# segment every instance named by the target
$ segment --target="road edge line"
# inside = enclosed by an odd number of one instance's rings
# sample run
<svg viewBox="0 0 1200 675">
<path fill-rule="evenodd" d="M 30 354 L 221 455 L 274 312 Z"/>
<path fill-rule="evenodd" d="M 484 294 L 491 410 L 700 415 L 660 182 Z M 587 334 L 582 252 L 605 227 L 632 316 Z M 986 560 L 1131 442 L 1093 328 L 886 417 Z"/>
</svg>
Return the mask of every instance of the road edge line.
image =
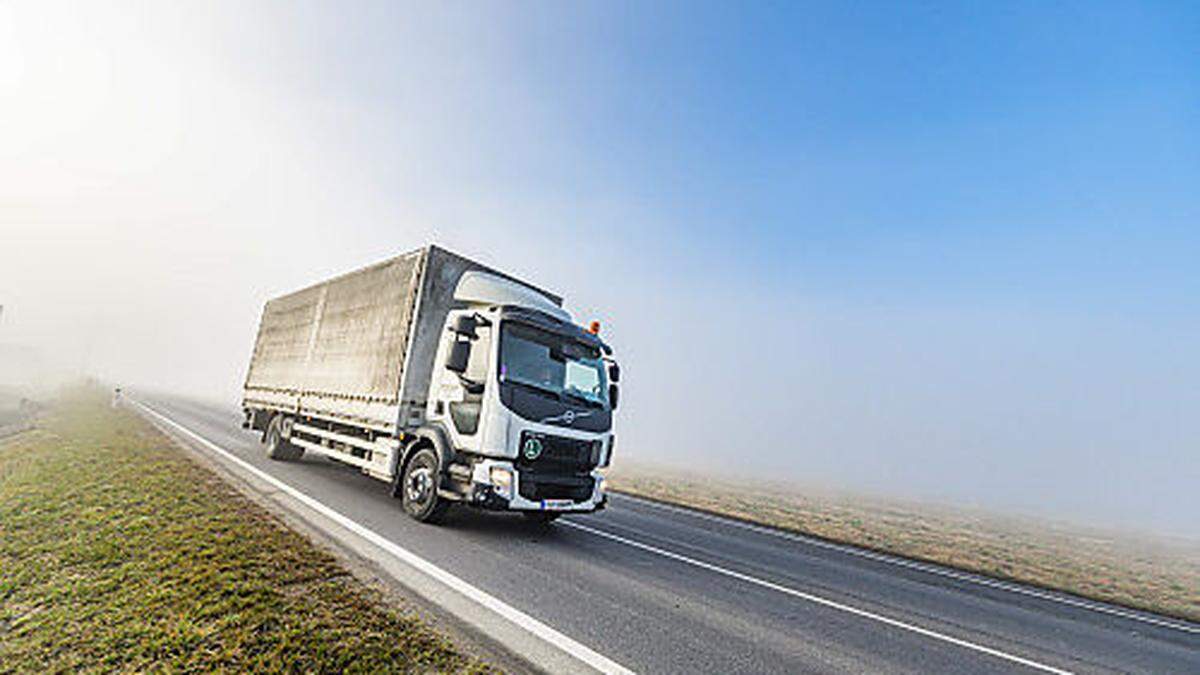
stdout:
<svg viewBox="0 0 1200 675">
<path fill-rule="evenodd" d="M 1000 579 L 934 562 L 912 558 L 832 540 L 680 504 L 671 503 L 621 491 L 611 490 L 609 495 L 653 508 L 676 512 L 742 529 L 861 558 L 993 589 L 1009 592 L 1074 608 L 1103 614 L 1158 627 L 1194 634 L 1200 634 L 1200 626 L 1195 626 L 1183 619 L 1078 596 L 1066 591 L 1026 584 L 1020 581 Z"/>
<path fill-rule="evenodd" d="M 561 525 L 582 531 L 677 561 L 804 600 L 962 647 L 1045 672 L 1061 675 L 1072 675 L 1072 671 L 1059 668 L 999 650 L 858 608 L 723 567 L 605 531 L 575 522 L 561 522 Z"/>
<path fill-rule="evenodd" d="M 633 675 L 633 671 L 465 581 L 293 487 L 251 465 L 204 437 L 140 401 L 128 399 L 134 404 L 160 421 L 191 438 L 258 479 L 280 490 L 306 506 L 355 534 L 394 557 L 534 635 L 575 659 L 600 672 L 618 675 Z"/>
</svg>

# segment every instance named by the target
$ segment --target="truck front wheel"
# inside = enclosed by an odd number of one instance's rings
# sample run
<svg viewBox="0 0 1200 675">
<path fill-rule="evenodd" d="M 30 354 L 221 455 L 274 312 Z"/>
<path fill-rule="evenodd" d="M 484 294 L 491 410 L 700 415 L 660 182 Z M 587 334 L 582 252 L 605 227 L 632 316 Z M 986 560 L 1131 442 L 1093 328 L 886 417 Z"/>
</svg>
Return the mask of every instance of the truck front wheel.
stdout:
<svg viewBox="0 0 1200 675">
<path fill-rule="evenodd" d="M 275 415 L 269 423 L 266 434 L 266 443 L 268 457 L 275 460 L 294 460 L 300 458 L 303 454 L 303 448 L 290 443 L 285 437 L 284 431 L 285 417 L 281 415 Z"/>
<path fill-rule="evenodd" d="M 418 449 L 406 465 L 403 473 L 401 495 L 403 508 L 409 516 L 421 522 L 436 523 L 443 517 L 449 505 L 447 501 L 438 497 L 439 474 L 438 459 L 433 450 L 426 447 Z"/>
</svg>

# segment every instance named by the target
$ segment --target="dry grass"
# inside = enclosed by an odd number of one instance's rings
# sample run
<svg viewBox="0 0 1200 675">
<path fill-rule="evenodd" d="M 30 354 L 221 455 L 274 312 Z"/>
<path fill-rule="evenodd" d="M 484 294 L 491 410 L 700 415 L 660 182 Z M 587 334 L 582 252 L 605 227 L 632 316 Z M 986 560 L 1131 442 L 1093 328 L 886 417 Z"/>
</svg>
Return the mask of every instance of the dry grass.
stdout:
<svg viewBox="0 0 1200 675">
<path fill-rule="evenodd" d="M 354 579 L 331 557 L 187 458 L 164 437 L 128 412 L 110 410 L 98 395 L 79 393 L 57 406 L 39 428 L 0 444 L 0 672 L 69 671 L 171 671 L 436 672 L 484 670 L 417 619 L 388 606 Z"/>
<path fill-rule="evenodd" d="M 618 466 L 610 476 L 612 490 L 922 560 L 930 561 L 999 578 L 1070 592 L 1082 596 L 1200 622 L 1200 542 L 1158 539 L 1118 533 L 1090 531 L 1080 527 L 922 504 L 878 500 L 848 495 L 816 495 L 791 487 L 723 481 L 677 471 L 626 464 Z"/>
</svg>

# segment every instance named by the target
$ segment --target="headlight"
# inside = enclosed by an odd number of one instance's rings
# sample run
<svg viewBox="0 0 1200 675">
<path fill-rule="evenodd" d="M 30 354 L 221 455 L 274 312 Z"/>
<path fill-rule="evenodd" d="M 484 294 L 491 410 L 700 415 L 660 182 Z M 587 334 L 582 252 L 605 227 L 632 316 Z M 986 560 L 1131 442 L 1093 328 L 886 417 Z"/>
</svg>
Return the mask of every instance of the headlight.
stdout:
<svg viewBox="0 0 1200 675">
<path fill-rule="evenodd" d="M 494 487 L 495 492 L 503 496 L 511 498 L 512 492 L 513 475 L 511 470 L 503 467 L 491 467 L 489 474 L 489 478 L 491 483 Z"/>
</svg>

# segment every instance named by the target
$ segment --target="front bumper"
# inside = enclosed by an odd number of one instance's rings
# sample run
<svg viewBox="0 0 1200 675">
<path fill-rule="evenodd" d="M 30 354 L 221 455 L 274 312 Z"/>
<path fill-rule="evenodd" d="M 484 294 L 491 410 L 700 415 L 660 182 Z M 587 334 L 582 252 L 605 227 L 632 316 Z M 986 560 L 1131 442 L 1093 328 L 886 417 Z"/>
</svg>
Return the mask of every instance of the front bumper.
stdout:
<svg viewBox="0 0 1200 675">
<path fill-rule="evenodd" d="M 598 471 L 592 471 L 585 479 L 591 482 L 590 489 L 582 489 L 584 477 L 565 477 L 541 476 L 518 470 L 511 462 L 500 460 L 481 460 L 475 464 L 472 473 L 472 483 L 467 502 L 473 506 L 490 510 L 505 511 L 550 511 L 568 513 L 590 513 L 604 508 L 606 504 L 605 479 Z M 493 484 L 491 477 L 493 468 L 508 470 L 512 478 L 508 486 Z M 572 483 L 576 488 L 563 490 L 561 483 Z M 561 488 L 557 491 L 535 489 L 535 483 L 537 488 L 552 487 Z M 549 492 L 549 496 L 539 495 L 541 491 Z M 565 497 L 567 492 L 575 493 Z"/>
</svg>

